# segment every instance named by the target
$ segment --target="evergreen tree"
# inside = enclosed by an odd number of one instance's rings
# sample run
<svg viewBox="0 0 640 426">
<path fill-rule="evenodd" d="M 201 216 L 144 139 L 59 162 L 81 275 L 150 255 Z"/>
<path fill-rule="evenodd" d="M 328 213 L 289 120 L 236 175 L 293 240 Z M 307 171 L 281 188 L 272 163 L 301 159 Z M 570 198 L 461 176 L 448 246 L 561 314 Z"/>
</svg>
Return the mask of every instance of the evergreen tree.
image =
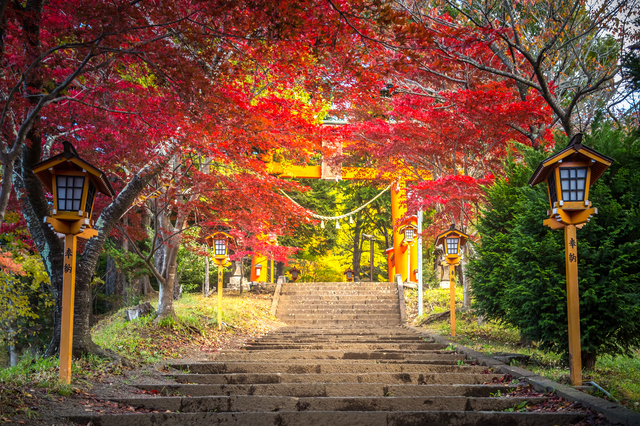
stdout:
<svg viewBox="0 0 640 426">
<path fill-rule="evenodd" d="M 535 167 L 546 155 L 521 147 L 525 162 L 508 161 L 506 177 L 487 189 L 487 208 L 478 228 L 481 239 L 476 258 L 470 262 L 470 274 L 474 282 L 474 303 L 481 314 L 519 328 L 524 338 L 538 342 L 542 348 L 568 354 L 565 262 L 563 232 L 550 230 L 541 224 L 549 207 L 545 184 L 530 189 L 526 184 Z M 598 355 L 609 353 L 629 353 L 630 349 L 640 345 L 640 296 L 640 176 L 635 172 L 640 166 L 640 140 L 635 136 L 612 130 L 607 124 L 597 125 L 585 139 L 585 144 L 614 159 L 614 163 L 591 189 L 589 198 L 600 213 L 578 232 L 578 244 L 581 335 L 584 368 L 592 367 Z M 556 150 L 562 149 L 565 143 L 558 143 Z"/>
</svg>

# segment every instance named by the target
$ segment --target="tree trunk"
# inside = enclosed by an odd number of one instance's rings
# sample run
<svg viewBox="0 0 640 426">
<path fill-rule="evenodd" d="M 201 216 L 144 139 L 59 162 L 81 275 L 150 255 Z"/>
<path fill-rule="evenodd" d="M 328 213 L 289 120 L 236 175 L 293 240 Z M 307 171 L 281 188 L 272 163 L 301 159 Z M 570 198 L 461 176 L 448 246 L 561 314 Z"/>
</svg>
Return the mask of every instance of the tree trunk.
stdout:
<svg viewBox="0 0 640 426">
<path fill-rule="evenodd" d="M 157 293 L 150 283 L 150 277 L 147 275 L 144 276 L 139 279 L 142 281 L 142 294 L 147 295 L 157 295 Z"/>
<path fill-rule="evenodd" d="M 5 217 L 8 204 L 12 189 L 12 181 L 11 177 L 13 174 L 14 167 L 14 163 L 15 159 L 7 159 L 6 164 L 2 164 L 2 174 L 3 178 L 2 183 L 0 187 L 0 226 L 3 224 Z"/>
<path fill-rule="evenodd" d="M 157 314 L 156 323 L 166 317 L 175 317 L 173 305 L 174 297 L 174 291 L 177 269 L 177 257 L 179 242 L 171 241 L 169 247 L 165 247 L 164 260 L 166 274 L 164 276 L 164 280 L 160 282 L 160 287 Z M 175 235 L 179 236 L 180 234 Z"/>
<path fill-rule="evenodd" d="M 181 272 L 177 271 L 175 275 L 174 282 L 174 292 L 173 297 L 174 301 L 176 301 L 180 299 L 182 295 L 183 291 L 183 287 L 180 283 Z"/>
<path fill-rule="evenodd" d="M 130 285 L 131 289 L 134 294 L 141 295 L 148 295 L 156 293 L 151 286 L 149 276 L 145 274 L 137 278 L 133 278 Z"/>
<path fill-rule="evenodd" d="M 169 274 L 169 279 L 165 280 L 165 282 L 160 282 L 159 289 L 159 293 L 157 315 L 158 316 L 157 320 L 160 320 L 165 317 L 170 316 L 174 316 L 173 307 L 173 291 L 175 272 L 175 268 L 169 267 L 173 270 Z"/>
<path fill-rule="evenodd" d="M 360 279 L 360 269 L 362 252 L 361 245 L 362 221 L 360 214 L 356 214 L 356 221 L 354 230 L 353 251 L 352 268 L 354 276 L 354 282 L 356 278 Z"/>
<path fill-rule="evenodd" d="M 8 327 L 8 334 L 10 339 L 9 342 L 9 364 L 11 367 L 15 367 L 19 361 L 18 351 L 16 345 L 16 339 L 17 329 L 15 321 L 10 321 Z"/>
<path fill-rule="evenodd" d="M 582 362 L 582 368 L 585 369 L 590 370 L 594 369 L 597 358 L 597 356 L 595 352 L 587 352 L 583 351 L 581 352 Z"/>
<path fill-rule="evenodd" d="M 207 297 L 209 296 L 210 286 L 210 275 L 209 256 L 205 256 L 205 267 L 203 289 L 203 294 L 206 298 Z"/>
<path fill-rule="evenodd" d="M 109 256 L 107 258 L 107 272 L 105 280 L 105 295 L 109 296 L 114 295 L 122 300 L 116 300 L 113 306 L 109 306 L 109 308 L 120 308 L 126 301 L 126 295 L 127 279 L 125 275 L 118 267 L 113 257 Z M 110 240 L 116 249 L 122 250 L 124 245 L 121 241 L 111 237 Z"/>
</svg>

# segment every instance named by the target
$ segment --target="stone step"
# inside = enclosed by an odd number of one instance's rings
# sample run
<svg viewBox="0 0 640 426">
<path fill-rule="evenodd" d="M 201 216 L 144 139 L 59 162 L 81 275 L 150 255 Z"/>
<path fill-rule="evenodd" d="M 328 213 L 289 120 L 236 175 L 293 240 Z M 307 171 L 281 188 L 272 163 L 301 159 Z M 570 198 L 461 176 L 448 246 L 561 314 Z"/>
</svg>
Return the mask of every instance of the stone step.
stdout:
<svg viewBox="0 0 640 426">
<path fill-rule="evenodd" d="M 277 333 L 273 333 L 265 335 L 266 337 L 281 336 L 299 336 L 312 337 L 317 336 L 319 337 L 334 336 L 338 337 L 343 336 L 376 336 L 383 338 L 401 336 L 416 336 L 416 334 L 409 331 L 400 326 L 391 326 L 369 327 L 365 329 L 361 327 L 341 328 L 343 329 L 314 327 L 315 328 L 291 327 L 287 326 L 279 329 Z"/>
<path fill-rule="evenodd" d="M 295 325 L 302 326 L 318 325 L 319 326 L 334 326 L 338 327 L 343 326 L 349 326 L 355 324 L 387 325 L 400 324 L 400 319 L 398 315 L 398 318 L 394 320 L 390 319 L 385 321 L 381 320 L 368 321 L 363 319 L 364 320 L 332 320 L 328 319 L 324 320 L 307 319 L 307 320 L 302 319 L 288 320 L 287 324 L 295 326 Z"/>
<path fill-rule="evenodd" d="M 382 372 L 376 373 L 369 372 L 358 374 L 346 373 L 320 374 L 255 373 L 213 374 L 174 374 L 170 376 L 180 383 L 199 384 L 263 384 L 286 383 L 372 383 L 393 384 L 481 384 L 490 382 L 494 379 L 501 379 L 503 374 L 479 374 L 454 372 L 450 373 L 410 373 Z"/>
<path fill-rule="evenodd" d="M 284 315 L 293 314 L 293 315 L 316 314 L 370 314 L 368 313 L 377 314 L 397 314 L 400 312 L 400 308 L 396 304 L 389 306 L 372 306 L 363 305 L 356 308 L 351 307 L 347 308 L 343 307 L 328 307 L 319 305 L 316 307 L 302 308 L 298 306 L 289 306 L 278 308 L 278 315 Z"/>
<path fill-rule="evenodd" d="M 311 291 L 318 289 L 329 288 L 367 288 L 373 291 L 380 289 L 397 289 L 397 284 L 393 283 L 378 283 L 360 282 L 355 283 L 338 283 L 316 284 L 309 284 L 287 283 L 282 286 L 282 288 L 291 289 L 291 288 L 304 289 L 308 289 Z"/>
<path fill-rule="evenodd" d="M 472 360 L 461 357 L 455 358 L 451 357 L 445 358 L 430 358 L 423 357 L 419 359 L 415 359 L 381 358 L 374 359 L 368 358 L 348 358 L 344 359 L 324 358 L 310 360 L 306 358 L 301 359 L 291 358 L 250 358 L 252 357 L 236 360 L 227 360 L 220 358 L 219 360 L 223 362 L 236 362 L 244 364 L 262 363 L 281 364 L 283 365 L 307 363 L 329 363 L 338 365 L 345 364 L 354 364 L 371 365 L 382 364 L 413 365 L 438 366 L 453 366 L 474 365 Z"/>
<path fill-rule="evenodd" d="M 455 397 L 363 397 L 358 398 L 342 397 L 338 398 L 334 397 L 302 398 L 293 397 L 237 395 L 238 396 L 176 397 L 135 398 L 121 398 L 113 400 L 133 407 L 154 410 L 188 412 L 261 412 L 300 411 L 452 411 L 500 411 L 515 407 L 525 402 L 535 405 L 542 403 L 548 399 L 543 397 L 531 398 L 509 397 L 511 398 Z"/>
<path fill-rule="evenodd" d="M 310 295 L 308 296 L 316 295 L 351 295 L 374 296 L 378 295 L 383 296 L 398 295 L 397 289 L 393 288 L 387 289 L 375 290 L 363 288 L 345 288 L 341 289 L 337 288 L 331 289 L 332 288 L 314 290 L 310 291 L 306 289 L 288 289 L 282 288 L 280 295 Z"/>
<path fill-rule="evenodd" d="M 431 350 L 444 349 L 446 346 L 439 343 L 413 343 L 407 342 L 405 343 L 340 343 L 334 344 L 330 343 L 306 344 L 274 344 L 264 343 L 248 344 L 243 348 L 247 350 L 289 350 L 293 349 L 302 350 L 335 350 L 340 349 L 349 350 L 356 349 L 379 350 Z"/>
<path fill-rule="evenodd" d="M 247 345 L 254 347 L 272 345 L 341 345 L 341 350 L 352 345 L 386 345 L 393 344 L 398 345 L 409 344 L 430 343 L 432 344 L 437 342 L 430 340 L 347 340 L 338 342 L 334 340 L 320 340 L 316 341 L 310 340 L 290 340 L 284 339 L 280 340 L 272 339 L 274 340 L 265 341 L 261 340 L 256 342 L 248 342 Z"/>
<path fill-rule="evenodd" d="M 488 368 L 483 366 L 465 366 L 414 364 L 405 363 L 401 364 L 362 363 L 348 362 L 344 363 L 331 360 L 329 361 L 314 361 L 309 363 L 295 362 L 282 363 L 264 362 L 222 362 L 187 364 L 172 364 L 171 367 L 185 373 L 198 374 L 219 374 L 258 373 L 313 374 L 356 373 L 379 373 L 383 372 L 392 373 L 396 372 L 419 373 L 450 373 L 455 372 L 479 374 Z"/>
<path fill-rule="evenodd" d="M 148 391 L 155 391 L 164 396 L 220 396 L 243 395 L 284 396 L 301 397 L 374 397 L 397 396 L 450 396 L 489 397 L 493 394 L 510 392 L 516 386 L 472 384 L 396 384 L 373 383 L 277 383 L 273 384 L 182 384 L 160 385 L 135 385 L 140 389 Z"/>
<path fill-rule="evenodd" d="M 373 291 L 366 289 L 325 289 L 316 291 L 296 290 L 288 289 L 281 292 L 281 296 L 285 295 L 290 296 L 303 295 L 301 296 L 314 295 L 321 295 L 325 296 L 340 295 L 346 296 L 350 295 L 355 296 L 393 296 L 397 297 L 397 290 L 379 290 Z"/>
<path fill-rule="evenodd" d="M 347 314 L 328 313 L 310 312 L 299 314 L 279 314 L 279 316 L 294 319 L 342 319 L 347 320 L 356 319 L 377 320 L 381 320 L 398 317 L 399 312 L 394 312 L 389 314 L 379 313 L 374 311 L 374 313 L 360 312 L 351 312 Z"/>
<path fill-rule="evenodd" d="M 382 308 L 371 307 L 364 309 L 334 309 L 330 308 L 320 309 L 311 309 L 307 310 L 298 308 L 287 308 L 279 309 L 277 313 L 279 317 L 298 317 L 302 318 L 307 317 L 334 317 L 338 316 L 347 318 L 349 316 L 356 316 L 358 317 L 376 315 L 382 315 L 395 316 L 400 314 L 400 310 L 398 307 L 394 308 Z M 376 317 L 371 317 L 369 318 L 373 319 Z"/>
<path fill-rule="evenodd" d="M 331 312 L 346 311 L 345 313 L 379 310 L 390 310 L 394 313 L 399 312 L 399 306 L 396 300 L 392 303 L 353 304 L 349 303 L 344 304 L 340 303 L 332 304 L 328 304 L 323 302 L 298 304 L 298 303 L 279 304 L 278 313 L 297 313 L 325 311 Z"/>
<path fill-rule="evenodd" d="M 338 360 L 342 359 L 347 360 L 404 360 L 408 361 L 455 360 L 462 360 L 466 357 L 460 354 L 442 353 L 445 351 L 358 351 L 336 350 L 313 350 L 305 351 L 289 350 L 267 351 L 242 351 L 228 351 L 221 353 L 216 356 L 217 361 L 245 361 L 268 360 L 306 360 L 329 359 Z"/>
<path fill-rule="evenodd" d="M 312 296 L 290 296 L 282 295 L 279 303 L 299 306 L 304 308 L 317 306 L 332 307 L 337 307 L 342 308 L 357 305 L 378 305 L 386 307 L 389 306 L 398 306 L 398 302 L 397 298 L 384 297 L 380 299 L 376 297 L 357 296 L 360 299 L 352 299 L 356 296 L 346 296 L 341 299 L 337 299 L 333 297 L 326 297 L 322 299 Z"/>
<path fill-rule="evenodd" d="M 397 295 L 385 294 L 369 294 L 361 295 L 339 294 L 294 294 L 290 295 L 285 293 L 281 294 L 279 303 L 298 303 L 306 301 L 312 302 L 315 301 L 337 301 L 351 303 L 366 301 L 383 301 L 389 303 L 389 301 L 397 301 L 398 299 Z"/>
<path fill-rule="evenodd" d="M 397 284 L 388 282 L 374 282 L 362 281 L 360 282 L 349 282 L 327 283 L 284 283 L 282 288 L 304 288 L 313 289 L 331 287 L 364 287 L 376 289 L 377 288 L 397 288 Z"/>
<path fill-rule="evenodd" d="M 358 338 L 358 336 L 335 336 L 318 338 L 304 337 L 273 336 L 271 337 L 267 337 L 251 342 L 260 343 L 279 343 L 283 342 L 292 343 L 313 343 L 317 342 L 344 343 L 363 343 L 396 342 L 427 342 L 431 343 L 435 341 L 428 338 L 422 338 L 408 336 L 398 337 L 387 337 L 375 339 L 368 336 L 363 336 L 362 338 Z"/>
<path fill-rule="evenodd" d="M 220 413 L 216 412 L 186 413 L 121 414 L 105 416 L 70 416 L 69 420 L 83 424 L 91 423 L 96 426 L 155 426 L 159 424 L 176 425 L 202 425 L 206 424 L 227 425 L 261 426 L 272 425 L 283 426 L 360 425 L 375 426 L 422 425 L 446 425 L 455 426 L 468 425 L 485 426 L 503 425 L 526 426 L 542 426 L 575 424 L 581 421 L 586 415 L 575 413 L 527 413 L 476 411 L 395 412 L 382 411 L 374 412 L 346 411 L 283 411 L 279 412 Z"/>
</svg>

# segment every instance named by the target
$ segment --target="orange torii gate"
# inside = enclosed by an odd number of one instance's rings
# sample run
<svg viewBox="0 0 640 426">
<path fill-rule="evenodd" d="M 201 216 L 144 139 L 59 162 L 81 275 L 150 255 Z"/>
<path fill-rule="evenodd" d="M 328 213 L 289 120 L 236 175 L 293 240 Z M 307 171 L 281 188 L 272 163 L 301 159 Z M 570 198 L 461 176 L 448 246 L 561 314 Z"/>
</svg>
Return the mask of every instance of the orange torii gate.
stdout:
<svg viewBox="0 0 640 426">
<path fill-rule="evenodd" d="M 387 250 L 389 270 L 389 281 L 393 282 L 396 274 L 400 275 L 403 281 L 418 282 L 419 261 L 418 250 L 414 249 L 409 251 L 409 246 L 404 241 L 404 235 L 401 228 L 410 224 L 416 225 L 417 219 L 415 215 L 407 218 L 401 223 L 397 222 L 406 214 L 406 183 L 408 179 L 406 176 L 396 176 L 389 180 L 395 181 L 395 185 L 391 185 L 392 218 L 394 227 L 393 236 L 393 247 Z M 283 165 L 279 163 L 268 162 L 266 166 L 269 173 L 285 178 L 301 178 L 335 180 L 340 179 L 364 179 L 377 177 L 378 172 L 372 169 L 352 167 L 331 167 L 325 163 L 321 165 Z M 251 273 L 251 281 L 266 282 L 268 278 L 266 268 L 267 257 L 257 255 L 252 258 Z"/>
</svg>

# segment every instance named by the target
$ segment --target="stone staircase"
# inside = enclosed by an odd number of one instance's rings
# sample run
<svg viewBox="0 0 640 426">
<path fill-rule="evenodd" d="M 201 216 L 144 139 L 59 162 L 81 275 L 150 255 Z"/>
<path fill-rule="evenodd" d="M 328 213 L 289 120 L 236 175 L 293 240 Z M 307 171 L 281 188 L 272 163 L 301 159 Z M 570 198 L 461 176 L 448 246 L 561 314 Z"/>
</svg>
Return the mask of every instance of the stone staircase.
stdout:
<svg viewBox="0 0 640 426">
<path fill-rule="evenodd" d="M 343 327 L 399 325 L 401 321 L 401 315 L 398 294 L 398 288 L 395 283 L 381 282 L 376 283 L 366 282 L 338 282 L 334 283 L 288 283 L 282 284 L 276 315 L 279 319 L 292 326 L 320 326 L 325 327 L 338 326 Z"/>
<path fill-rule="evenodd" d="M 337 425 L 395 426 L 406 425 L 566 425 L 578 423 L 585 418 L 585 414 L 566 412 L 518 412 L 513 409 L 525 403 L 538 404 L 546 401 L 546 397 L 506 397 L 517 385 L 436 341 L 427 335 L 422 335 L 400 325 L 397 290 L 392 285 L 331 283 L 326 285 L 314 284 L 286 284 L 277 315 L 291 324 L 250 343 L 240 350 L 229 350 L 216 355 L 212 362 L 172 365 L 174 372 L 165 376 L 163 384 L 136 386 L 146 392 L 144 397 L 118 399 L 120 403 L 158 412 L 71 417 L 77 423 L 110 426 L 191 425 L 214 424 L 294 426 Z"/>
</svg>

